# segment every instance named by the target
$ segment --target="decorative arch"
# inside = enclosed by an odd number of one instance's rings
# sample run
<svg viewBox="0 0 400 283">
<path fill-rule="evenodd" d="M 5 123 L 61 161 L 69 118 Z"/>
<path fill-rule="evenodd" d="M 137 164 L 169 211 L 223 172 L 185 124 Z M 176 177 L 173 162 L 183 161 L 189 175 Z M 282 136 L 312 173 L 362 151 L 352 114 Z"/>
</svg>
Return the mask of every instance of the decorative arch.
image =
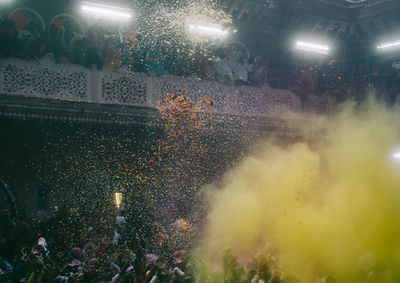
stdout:
<svg viewBox="0 0 400 283">
<path fill-rule="evenodd" d="M 8 17 L 16 23 L 17 30 L 20 30 L 24 28 L 29 21 L 29 18 L 36 18 L 36 19 L 41 26 L 43 32 L 44 31 L 46 30 L 46 25 L 44 20 L 40 14 L 36 11 L 30 8 L 26 7 L 21 7 L 15 9 L 10 13 Z"/>
<path fill-rule="evenodd" d="M 77 32 L 84 34 L 86 33 L 84 26 L 78 18 L 71 14 L 67 13 L 62 13 L 55 16 L 51 19 L 49 23 L 48 28 L 53 24 L 57 26 L 58 27 L 62 26 L 64 24 L 64 20 L 67 19 L 71 20 L 74 24 L 79 30 Z"/>
</svg>

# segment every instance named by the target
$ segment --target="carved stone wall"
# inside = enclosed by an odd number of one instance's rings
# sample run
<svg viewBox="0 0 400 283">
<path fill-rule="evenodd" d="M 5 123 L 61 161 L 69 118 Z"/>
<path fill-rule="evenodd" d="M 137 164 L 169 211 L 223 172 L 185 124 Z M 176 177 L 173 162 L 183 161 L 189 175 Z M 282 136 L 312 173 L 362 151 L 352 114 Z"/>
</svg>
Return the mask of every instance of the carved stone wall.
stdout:
<svg viewBox="0 0 400 283">
<path fill-rule="evenodd" d="M 34 62 L 28 62 L 20 60 L 5 60 L 0 66 L 0 92 L 4 94 L 30 96 L 46 98 L 85 101 L 89 99 L 92 90 L 91 81 L 91 71 L 87 69 L 78 66 L 58 65 L 53 64 L 49 65 L 45 65 Z"/>
<path fill-rule="evenodd" d="M 37 62 L 8 59 L 0 61 L 0 94 L 84 102 L 92 102 L 108 104 L 150 107 L 156 107 L 156 102 L 169 93 L 186 93 L 194 102 L 203 97 L 212 98 L 215 102 L 217 113 L 250 117 L 277 117 L 287 111 L 297 112 L 302 111 L 321 113 L 325 112 L 329 106 L 329 101 L 323 97 L 311 96 L 302 107 L 299 98 L 291 92 L 287 90 L 271 89 L 268 85 L 260 88 L 247 86 L 233 87 L 209 81 L 205 81 L 194 78 L 185 78 L 169 75 L 161 77 L 151 77 L 141 73 L 90 70 L 79 66 L 58 64 L 41 64 Z"/>
<path fill-rule="evenodd" d="M 125 104 L 143 106 L 148 106 L 147 91 L 147 77 L 143 74 L 133 74 L 125 75 L 113 72 L 103 71 L 99 73 L 97 84 L 98 83 L 99 88 L 99 92 L 101 95 L 98 102 L 104 103 Z"/>
</svg>

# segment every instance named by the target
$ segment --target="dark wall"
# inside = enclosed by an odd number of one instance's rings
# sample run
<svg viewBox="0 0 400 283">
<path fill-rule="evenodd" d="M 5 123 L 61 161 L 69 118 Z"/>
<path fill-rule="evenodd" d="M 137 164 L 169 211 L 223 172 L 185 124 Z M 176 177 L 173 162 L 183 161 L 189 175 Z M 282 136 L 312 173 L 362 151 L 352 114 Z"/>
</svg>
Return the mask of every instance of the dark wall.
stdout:
<svg viewBox="0 0 400 283">
<path fill-rule="evenodd" d="M 41 195 L 48 193 L 48 206 L 56 205 L 57 196 L 62 197 L 58 190 L 62 187 L 69 188 L 74 178 L 79 178 L 90 170 L 118 167 L 119 160 L 123 163 L 123 158 L 129 157 L 128 153 L 143 144 L 152 140 L 156 137 L 156 130 L 150 130 L 144 127 L 85 124 L 80 124 L 68 122 L 59 122 L 11 119 L 0 118 L 0 177 L 4 178 L 13 189 L 17 199 L 19 207 L 29 216 L 37 216 L 37 210 L 45 204 L 39 204 Z"/>
<path fill-rule="evenodd" d="M 158 176 L 152 171 L 163 165 L 155 165 L 154 160 L 154 152 L 158 150 L 158 145 L 157 141 L 165 135 L 159 124 L 153 122 L 143 126 L 130 126 L 94 124 L 84 124 L 73 122 L 44 121 L 0 118 L 0 177 L 5 179 L 12 188 L 16 196 L 18 205 L 22 213 L 30 217 L 37 217 L 46 207 L 49 211 L 56 206 L 67 209 L 76 206 L 78 202 L 95 194 L 99 205 L 112 203 L 112 190 L 135 190 L 135 198 L 141 197 L 137 187 L 143 190 L 143 194 L 147 194 L 146 185 L 153 186 L 158 182 L 142 180 L 148 176 Z M 197 159 L 205 160 L 203 182 L 209 182 L 220 176 L 233 165 L 236 160 L 241 157 L 246 147 L 250 146 L 252 137 L 244 135 L 239 131 L 234 131 L 219 125 L 210 128 L 203 140 L 208 152 Z M 160 176 L 160 186 L 168 186 L 168 180 Z M 169 158 L 168 152 L 164 152 L 164 157 Z"/>
</svg>

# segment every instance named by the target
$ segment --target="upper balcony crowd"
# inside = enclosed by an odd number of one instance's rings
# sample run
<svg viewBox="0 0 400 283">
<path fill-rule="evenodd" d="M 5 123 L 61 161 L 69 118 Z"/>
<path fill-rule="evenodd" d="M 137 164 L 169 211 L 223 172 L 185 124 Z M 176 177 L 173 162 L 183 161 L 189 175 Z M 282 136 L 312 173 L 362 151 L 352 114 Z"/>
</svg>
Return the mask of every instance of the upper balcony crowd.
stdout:
<svg viewBox="0 0 400 283">
<path fill-rule="evenodd" d="M 218 81 L 230 85 L 243 85 L 260 86 L 268 83 L 272 88 L 290 89 L 304 101 L 309 94 L 325 95 L 339 101 L 362 98 L 368 90 L 373 90 L 393 101 L 400 90 L 400 80 L 397 65 L 392 62 L 381 62 L 376 60 L 371 63 L 343 64 L 332 58 L 313 60 L 313 63 L 305 62 L 282 52 L 280 56 L 269 58 L 261 56 L 252 56 L 244 44 L 237 42 L 225 44 L 180 48 L 165 44 L 169 41 L 149 38 L 147 34 L 130 30 L 124 32 L 100 23 L 93 24 L 84 34 L 78 31 L 73 22 L 63 19 L 53 21 L 45 32 L 35 21 L 28 21 L 21 25 L 15 17 L 1 19 L 0 28 L 0 58 L 16 57 L 28 60 L 36 60 L 47 63 L 75 64 L 90 68 L 95 66 L 99 69 L 126 70 L 161 76 L 165 74 L 171 74 L 183 77 L 197 77 L 204 80 Z"/>
</svg>

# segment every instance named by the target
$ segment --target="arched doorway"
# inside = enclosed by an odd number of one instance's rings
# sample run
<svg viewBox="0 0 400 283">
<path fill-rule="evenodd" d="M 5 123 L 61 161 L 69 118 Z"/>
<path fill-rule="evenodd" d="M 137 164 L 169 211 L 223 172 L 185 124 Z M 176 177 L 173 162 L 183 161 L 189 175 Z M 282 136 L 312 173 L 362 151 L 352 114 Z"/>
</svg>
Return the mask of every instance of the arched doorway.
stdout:
<svg viewBox="0 0 400 283">
<path fill-rule="evenodd" d="M 23 30 L 24 29 L 29 25 L 35 26 L 38 30 L 42 32 L 46 30 L 46 27 L 45 22 L 39 13 L 34 10 L 30 8 L 25 7 L 21 7 L 14 10 L 9 14 L 8 18 L 14 21 L 15 22 L 17 31 Z"/>
<path fill-rule="evenodd" d="M 53 24 L 55 26 L 58 28 L 64 28 L 65 30 L 69 30 L 74 33 L 83 34 L 85 34 L 85 30 L 82 23 L 74 16 L 70 14 L 66 13 L 62 13 L 57 15 L 50 20 L 48 28 L 49 30 Z"/>
</svg>

